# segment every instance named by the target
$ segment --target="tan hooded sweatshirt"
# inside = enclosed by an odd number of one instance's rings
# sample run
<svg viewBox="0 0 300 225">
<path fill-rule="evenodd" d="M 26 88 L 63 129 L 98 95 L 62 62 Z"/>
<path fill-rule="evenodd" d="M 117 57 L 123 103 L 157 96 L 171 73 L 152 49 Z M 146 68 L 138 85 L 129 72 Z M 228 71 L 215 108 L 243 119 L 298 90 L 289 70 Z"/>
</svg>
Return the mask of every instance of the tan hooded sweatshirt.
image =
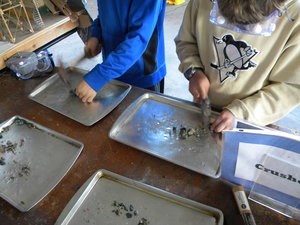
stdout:
<svg viewBox="0 0 300 225">
<path fill-rule="evenodd" d="M 265 36 L 242 33 L 233 31 L 211 23 L 209 19 L 213 3 L 208 0 L 191 0 L 187 6 L 181 27 L 175 41 L 177 54 L 180 61 L 179 71 L 184 72 L 191 67 L 202 67 L 211 84 L 209 92 L 209 96 L 213 106 L 218 109 L 227 108 L 238 118 L 262 125 L 270 124 L 283 117 L 300 103 L 300 0 L 289 1 L 286 3 L 287 15 L 284 11 L 277 21 L 276 28 L 270 36 Z M 290 22 L 289 17 L 295 20 Z"/>
</svg>

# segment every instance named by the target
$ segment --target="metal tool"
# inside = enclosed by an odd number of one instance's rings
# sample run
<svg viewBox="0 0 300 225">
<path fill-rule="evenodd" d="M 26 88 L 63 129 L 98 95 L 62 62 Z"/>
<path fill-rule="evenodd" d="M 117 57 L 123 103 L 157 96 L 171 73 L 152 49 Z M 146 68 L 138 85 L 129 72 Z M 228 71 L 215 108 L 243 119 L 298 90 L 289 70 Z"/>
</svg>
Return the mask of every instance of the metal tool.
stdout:
<svg viewBox="0 0 300 225">
<path fill-rule="evenodd" d="M 84 48 L 84 52 L 83 53 L 80 57 L 76 59 L 74 63 L 72 63 L 72 67 L 74 67 L 78 65 L 80 63 L 85 59 L 92 58 L 92 57 L 86 48 Z"/>
<path fill-rule="evenodd" d="M 84 60 L 84 59 L 88 58 L 87 57 L 86 53 L 82 55 L 73 63 L 72 62 L 72 67 L 74 67 Z"/>
<path fill-rule="evenodd" d="M 65 85 L 70 91 L 73 94 L 75 94 L 75 90 L 72 87 L 70 83 L 67 78 L 67 72 L 63 66 L 63 64 L 61 60 L 58 60 L 58 74 L 61 79 Z"/>
<path fill-rule="evenodd" d="M 201 120 L 203 127 L 208 129 L 209 131 L 210 124 L 211 110 L 211 106 L 209 98 L 208 97 L 204 100 L 200 100 L 200 106 L 202 115 L 201 116 Z"/>
</svg>

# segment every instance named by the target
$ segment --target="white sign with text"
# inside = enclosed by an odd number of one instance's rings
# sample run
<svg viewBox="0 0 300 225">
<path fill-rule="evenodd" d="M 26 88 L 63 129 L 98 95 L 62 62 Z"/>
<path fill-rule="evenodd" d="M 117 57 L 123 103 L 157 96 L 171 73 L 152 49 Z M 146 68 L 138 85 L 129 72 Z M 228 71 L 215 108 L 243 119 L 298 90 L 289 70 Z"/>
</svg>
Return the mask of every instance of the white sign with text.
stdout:
<svg viewBox="0 0 300 225">
<path fill-rule="evenodd" d="M 294 152 L 288 151 L 287 150 L 272 146 L 257 144 L 246 143 L 240 142 L 239 145 L 236 164 L 235 172 L 235 176 L 240 178 L 255 182 L 270 188 L 287 194 L 295 197 L 300 199 L 300 155 Z M 265 158 L 268 160 L 263 160 L 266 156 L 270 156 Z"/>
</svg>

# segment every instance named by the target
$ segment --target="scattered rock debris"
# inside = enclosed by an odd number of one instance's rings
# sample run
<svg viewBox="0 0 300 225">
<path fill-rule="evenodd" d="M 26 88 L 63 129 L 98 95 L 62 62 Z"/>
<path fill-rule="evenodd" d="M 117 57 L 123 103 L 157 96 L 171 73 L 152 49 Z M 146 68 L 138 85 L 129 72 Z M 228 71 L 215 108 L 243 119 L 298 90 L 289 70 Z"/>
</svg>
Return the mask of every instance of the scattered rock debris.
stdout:
<svg viewBox="0 0 300 225">
<path fill-rule="evenodd" d="M 7 152 L 7 153 L 10 152 L 14 154 L 16 153 L 17 143 L 12 143 L 12 142 L 8 140 L 6 143 L 7 144 L 1 144 L 1 148 L 0 152 L 4 153 Z"/>
<path fill-rule="evenodd" d="M 123 216 L 128 219 L 131 219 L 138 216 L 138 212 L 134 207 L 132 204 L 126 205 L 124 203 L 116 201 L 113 201 L 112 205 L 114 208 L 112 211 L 115 215 L 119 216 Z M 149 225 L 150 223 L 147 219 L 143 218 L 141 218 L 140 220 L 139 218 L 137 225 Z"/>
<path fill-rule="evenodd" d="M 19 146 L 20 148 L 23 147 L 25 140 L 22 138 L 20 141 Z"/>
<path fill-rule="evenodd" d="M 2 166 L 6 164 L 5 162 L 5 158 L 4 157 L 0 157 L 0 166 Z"/>
<path fill-rule="evenodd" d="M 28 176 L 30 173 L 30 167 L 29 167 L 25 165 L 26 166 L 22 166 L 21 169 L 20 174 L 22 174 L 22 177 L 24 175 Z"/>
<path fill-rule="evenodd" d="M 209 128 L 202 127 L 192 128 L 194 127 L 187 128 L 189 127 L 180 126 L 179 130 L 176 126 L 173 126 L 172 129 L 168 128 L 167 129 L 169 132 L 169 137 L 174 137 L 180 139 L 187 139 L 194 136 L 194 137 L 198 137 L 198 138 L 202 137 L 206 137 L 210 133 Z"/>
<path fill-rule="evenodd" d="M 143 218 L 139 221 L 138 225 L 149 225 L 150 223 L 147 219 Z"/>
</svg>

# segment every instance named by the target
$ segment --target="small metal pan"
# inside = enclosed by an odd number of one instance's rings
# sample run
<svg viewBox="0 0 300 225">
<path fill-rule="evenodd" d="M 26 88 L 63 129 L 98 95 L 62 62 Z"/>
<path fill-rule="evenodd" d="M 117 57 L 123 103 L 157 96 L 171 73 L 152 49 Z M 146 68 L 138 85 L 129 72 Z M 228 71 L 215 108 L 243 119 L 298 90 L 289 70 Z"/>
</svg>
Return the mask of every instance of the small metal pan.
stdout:
<svg viewBox="0 0 300 225">
<path fill-rule="evenodd" d="M 56 225 L 81 225 L 96 224 L 107 225 L 116 224 L 139 225 L 181 225 L 185 224 L 194 225 L 223 225 L 223 214 L 220 210 L 170 193 L 162 190 L 130 179 L 105 170 L 99 170 L 87 180 L 85 184 L 81 187 L 62 212 L 55 224 Z"/>
<path fill-rule="evenodd" d="M 75 140 L 51 130 L 25 118 L 18 116 L 14 116 L 0 125 L 0 186 L 0 196 L 22 212 L 28 211 L 40 201 L 54 188 L 70 169 L 79 156 L 83 148 L 83 144 Z"/>
</svg>

